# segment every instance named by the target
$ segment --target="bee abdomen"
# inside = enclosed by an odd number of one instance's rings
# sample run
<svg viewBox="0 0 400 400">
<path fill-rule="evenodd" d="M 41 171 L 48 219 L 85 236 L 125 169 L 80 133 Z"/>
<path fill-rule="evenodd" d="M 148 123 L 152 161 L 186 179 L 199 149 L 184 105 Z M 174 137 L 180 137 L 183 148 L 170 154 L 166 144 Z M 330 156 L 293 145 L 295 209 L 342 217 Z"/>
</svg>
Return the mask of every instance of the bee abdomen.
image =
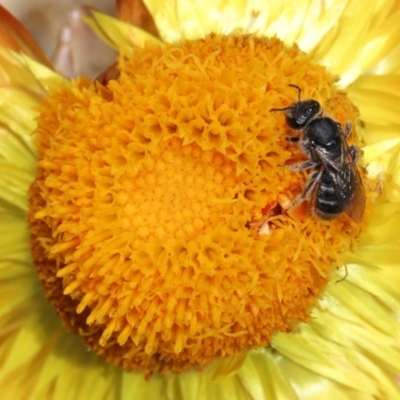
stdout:
<svg viewBox="0 0 400 400">
<path fill-rule="evenodd" d="M 335 190 L 332 184 L 328 183 L 323 179 L 321 179 L 321 181 L 318 192 L 318 194 L 327 198 L 336 198 L 335 194 Z"/>
<path fill-rule="evenodd" d="M 323 175 L 315 197 L 315 201 L 314 208 L 316 214 L 322 218 L 327 219 L 333 219 L 343 212 L 343 208 L 339 203 L 336 196 L 334 186 L 325 178 L 327 177 Z"/>
</svg>

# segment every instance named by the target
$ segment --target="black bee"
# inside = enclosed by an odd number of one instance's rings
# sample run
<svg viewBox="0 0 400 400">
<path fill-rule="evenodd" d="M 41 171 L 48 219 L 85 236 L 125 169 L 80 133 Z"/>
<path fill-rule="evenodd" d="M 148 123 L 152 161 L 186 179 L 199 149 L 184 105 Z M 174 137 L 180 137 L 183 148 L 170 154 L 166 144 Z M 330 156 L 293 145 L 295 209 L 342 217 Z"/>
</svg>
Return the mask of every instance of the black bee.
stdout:
<svg viewBox="0 0 400 400">
<path fill-rule="evenodd" d="M 322 116 L 323 111 L 320 104 L 314 99 L 301 100 L 301 89 L 296 85 L 290 85 L 298 90 L 298 101 L 284 108 L 271 108 L 271 112 L 281 111 L 285 113 L 287 126 L 295 130 L 302 131 L 302 137 L 288 137 L 287 140 L 291 142 L 299 142 L 301 148 L 310 159 L 299 164 L 286 167 L 292 170 L 302 170 L 314 168 L 310 176 L 303 193 L 293 204 L 294 206 L 313 195 L 313 208 L 316 215 L 324 219 L 334 219 L 344 211 L 356 222 L 362 221 L 365 208 L 365 196 L 362 181 L 356 166 L 359 154 L 359 148 L 353 145 L 349 147 L 346 140 L 351 130 L 351 123 L 347 122 L 344 133 L 341 125 L 331 118 Z"/>
</svg>

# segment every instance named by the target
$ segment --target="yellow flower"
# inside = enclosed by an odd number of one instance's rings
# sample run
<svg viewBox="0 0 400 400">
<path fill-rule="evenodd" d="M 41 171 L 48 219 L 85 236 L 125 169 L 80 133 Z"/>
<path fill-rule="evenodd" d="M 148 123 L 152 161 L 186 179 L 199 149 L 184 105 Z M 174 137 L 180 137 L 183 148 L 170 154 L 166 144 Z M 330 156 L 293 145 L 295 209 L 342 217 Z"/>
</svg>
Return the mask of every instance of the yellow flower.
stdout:
<svg viewBox="0 0 400 400">
<path fill-rule="evenodd" d="M 2 9 L 1 75 L 0 210 L 1 216 L 0 285 L 2 304 L 0 315 L 2 364 L 0 386 L 6 399 L 102 398 L 107 399 L 246 399 L 397 398 L 400 394 L 395 378 L 400 375 L 399 274 L 396 269 L 399 244 L 399 138 L 397 117 L 400 101 L 399 35 L 400 9 L 396 1 L 383 4 L 339 1 L 327 4 L 316 1 L 279 5 L 249 1 L 147 1 L 117 1 L 122 22 L 94 11 L 87 22 L 101 38 L 120 51 L 117 69 L 113 66 L 93 82 L 83 77 L 71 82 L 52 71 L 49 62 L 19 24 Z M 347 121 L 354 121 L 348 143 L 363 144 L 363 165 L 360 171 L 367 203 L 363 222 L 354 221 L 344 212 L 332 221 L 309 215 L 306 202 L 290 207 L 306 183 L 307 173 L 282 167 L 305 159 L 298 146 L 284 139 L 295 134 L 285 122 L 283 113 L 269 111 L 295 102 L 298 96 L 315 99 L 344 127 Z M 30 258 L 29 228 L 35 273 Z M 300 85 L 301 92 L 288 84 Z"/>
</svg>

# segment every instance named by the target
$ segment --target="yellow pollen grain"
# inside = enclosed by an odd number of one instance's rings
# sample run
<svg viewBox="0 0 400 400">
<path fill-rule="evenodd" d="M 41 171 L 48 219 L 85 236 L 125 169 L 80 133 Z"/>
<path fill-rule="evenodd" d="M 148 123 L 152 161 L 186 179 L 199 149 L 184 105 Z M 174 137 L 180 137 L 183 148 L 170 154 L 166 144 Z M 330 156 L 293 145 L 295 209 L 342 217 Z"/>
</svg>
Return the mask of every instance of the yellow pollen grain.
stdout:
<svg viewBox="0 0 400 400">
<path fill-rule="evenodd" d="M 357 118 L 357 110 L 342 92 L 338 92 L 334 85 L 335 79 L 295 46 L 288 48 L 279 39 L 212 35 L 204 39 L 159 47 L 151 45 L 122 53 L 119 58 L 119 76 L 105 85 L 82 78 L 44 100 L 35 134 L 39 161 L 37 177 L 30 191 L 30 220 L 33 258 L 47 296 L 70 329 L 83 337 L 87 346 L 107 360 L 127 370 L 137 370 L 146 373 L 180 371 L 249 349 L 267 346 L 276 332 L 293 330 L 299 321 L 308 322 L 312 308 L 344 253 L 353 247 L 363 225 L 356 225 L 345 213 L 331 222 L 315 218 L 305 204 L 306 218 L 295 218 L 289 206 L 306 185 L 307 171 L 292 171 L 283 166 L 304 158 L 298 146 L 284 139 L 293 135 L 282 114 L 268 112 L 272 108 L 284 107 L 297 100 L 297 93 L 288 83 L 301 85 L 303 98 L 316 98 L 342 125 Z M 269 230 L 259 232 L 266 223 Z M 358 143 L 353 131 L 351 141 Z"/>
</svg>

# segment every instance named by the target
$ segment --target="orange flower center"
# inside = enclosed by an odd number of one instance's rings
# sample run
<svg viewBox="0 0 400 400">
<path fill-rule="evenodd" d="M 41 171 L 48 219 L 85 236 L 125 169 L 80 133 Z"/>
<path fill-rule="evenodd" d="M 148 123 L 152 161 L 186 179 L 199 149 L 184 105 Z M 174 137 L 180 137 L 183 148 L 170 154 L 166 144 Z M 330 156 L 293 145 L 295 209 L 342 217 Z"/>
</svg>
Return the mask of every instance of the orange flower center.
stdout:
<svg viewBox="0 0 400 400">
<path fill-rule="evenodd" d="M 144 241 L 148 243 L 156 243 L 162 240 L 177 238 L 191 239 L 205 231 L 208 225 L 214 226 L 223 221 L 223 215 L 232 211 L 232 202 L 223 201 L 230 198 L 229 189 L 235 186 L 236 181 L 234 164 L 215 151 L 204 151 L 194 143 L 182 147 L 182 140 L 174 138 L 159 145 L 152 154 L 152 158 L 146 161 L 140 171 L 132 176 L 127 175 L 121 178 L 121 189 L 114 195 L 115 201 L 123 212 L 118 217 L 123 225 L 123 229 L 129 229 L 135 232 L 135 241 Z"/>
<path fill-rule="evenodd" d="M 161 48 L 149 46 L 120 56 L 118 77 L 104 85 L 81 79 L 44 101 L 36 132 L 39 157 L 38 174 L 30 192 L 32 246 L 36 267 L 50 301 L 72 330 L 82 336 L 88 346 L 113 363 L 148 373 L 169 370 L 178 371 L 251 348 L 267 346 L 275 332 L 292 330 L 299 321 L 307 321 L 316 299 L 322 292 L 331 273 L 339 264 L 343 253 L 350 249 L 361 229 L 345 213 L 330 222 L 310 215 L 306 202 L 297 211 L 289 206 L 303 190 L 309 171 L 294 172 L 283 166 L 304 159 L 298 145 L 285 141 L 292 134 L 281 113 L 270 113 L 269 109 L 287 106 L 297 100 L 297 92 L 287 85 L 294 82 L 302 87 L 302 95 L 316 99 L 342 124 L 357 117 L 357 111 L 344 94 L 335 91 L 333 78 L 295 47 L 287 48 L 278 39 L 258 39 L 250 37 L 223 37 L 214 35 L 205 39 Z"/>
</svg>

